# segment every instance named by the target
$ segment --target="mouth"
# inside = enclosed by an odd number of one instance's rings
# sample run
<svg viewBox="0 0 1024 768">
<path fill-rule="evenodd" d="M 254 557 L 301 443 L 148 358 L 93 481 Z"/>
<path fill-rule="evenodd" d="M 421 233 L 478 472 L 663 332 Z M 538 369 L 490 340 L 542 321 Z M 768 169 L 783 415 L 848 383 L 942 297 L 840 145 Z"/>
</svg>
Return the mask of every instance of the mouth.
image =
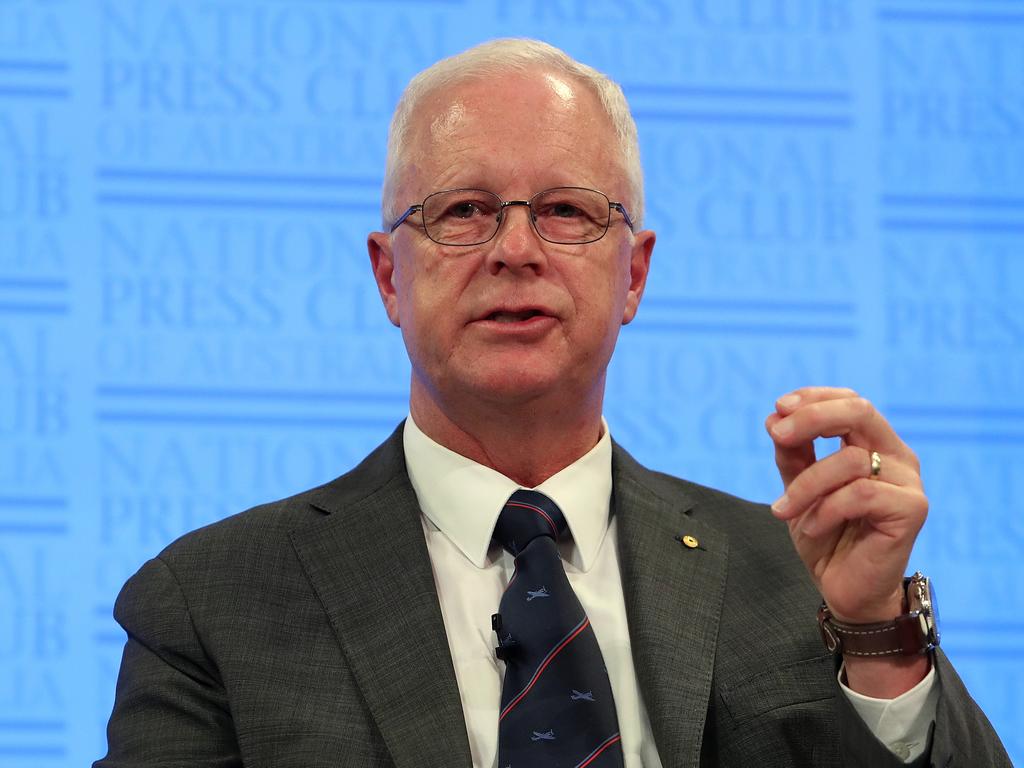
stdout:
<svg viewBox="0 0 1024 768">
<path fill-rule="evenodd" d="M 545 313 L 536 309 L 525 309 L 527 310 L 513 311 L 500 310 L 491 313 L 484 318 L 487 320 L 502 323 L 509 323 L 524 322 L 536 317 L 545 315 Z"/>
</svg>

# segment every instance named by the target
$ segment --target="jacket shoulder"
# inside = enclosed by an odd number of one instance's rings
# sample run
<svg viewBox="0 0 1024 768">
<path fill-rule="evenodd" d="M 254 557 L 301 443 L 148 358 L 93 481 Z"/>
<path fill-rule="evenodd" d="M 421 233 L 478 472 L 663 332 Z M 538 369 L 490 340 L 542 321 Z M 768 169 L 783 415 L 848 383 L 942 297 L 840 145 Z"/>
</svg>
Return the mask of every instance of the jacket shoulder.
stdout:
<svg viewBox="0 0 1024 768">
<path fill-rule="evenodd" d="M 287 544 L 289 531 L 338 508 L 357 503 L 397 478 L 405 476 L 405 463 L 402 445 L 402 423 L 390 437 L 351 470 L 328 482 L 285 498 L 258 505 L 187 533 L 170 543 L 159 553 L 158 558 L 170 565 L 187 563 L 196 559 L 220 556 L 237 559 L 254 550 L 267 555 L 267 549 Z"/>
</svg>

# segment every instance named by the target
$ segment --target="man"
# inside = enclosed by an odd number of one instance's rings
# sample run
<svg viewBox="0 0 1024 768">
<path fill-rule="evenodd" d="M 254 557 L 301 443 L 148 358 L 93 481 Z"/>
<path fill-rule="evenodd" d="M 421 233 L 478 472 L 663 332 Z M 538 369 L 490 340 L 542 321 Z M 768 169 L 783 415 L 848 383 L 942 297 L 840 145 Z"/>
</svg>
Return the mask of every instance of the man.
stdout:
<svg viewBox="0 0 1024 768">
<path fill-rule="evenodd" d="M 901 638 L 892 620 L 908 612 L 904 572 L 927 508 L 914 455 L 868 402 L 847 389 L 805 388 L 781 398 L 767 421 L 786 491 L 770 510 L 642 468 L 611 440 L 601 416 L 606 370 L 620 326 L 634 319 L 644 288 L 656 235 L 641 228 L 643 200 L 635 128 L 617 85 L 547 45 L 499 40 L 433 66 L 410 83 L 392 122 L 384 196 L 384 230 L 368 236 L 371 267 L 389 319 L 400 328 L 412 363 L 410 418 L 354 471 L 320 488 L 240 515 L 183 537 L 128 582 L 114 611 L 129 635 L 109 731 L 110 753 L 98 766 L 193 765 L 301 766 L 374 765 L 525 765 L 732 766 L 925 765 L 1009 765 L 998 739 L 917 617 Z M 511 684 L 538 627 L 504 624 L 526 605 L 543 609 L 557 592 L 576 622 L 556 647 L 527 665 L 528 682 Z M 537 541 L 565 558 L 541 579 L 515 578 L 541 561 L 532 543 L 505 542 L 512 506 L 552 525 Z M 557 680 L 586 642 L 593 684 L 567 687 L 558 701 L 530 701 L 531 688 Z M 547 759 L 567 738 L 568 722 L 594 750 Z M 811 442 L 818 436 L 843 436 L 843 449 L 816 462 Z M 511 734 L 509 722 L 550 706 L 533 727 Z M 830 613 L 822 616 L 834 657 L 824 648 L 814 617 L 823 597 Z"/>
</svg>

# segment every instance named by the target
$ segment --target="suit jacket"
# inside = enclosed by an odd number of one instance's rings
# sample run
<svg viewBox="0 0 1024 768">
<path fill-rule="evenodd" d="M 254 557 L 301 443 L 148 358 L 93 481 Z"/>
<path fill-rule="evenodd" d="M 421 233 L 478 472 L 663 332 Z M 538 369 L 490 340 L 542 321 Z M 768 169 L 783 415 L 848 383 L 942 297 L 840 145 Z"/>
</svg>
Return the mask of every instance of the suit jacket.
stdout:
<svg viewBox="0 0 1024 768">
<path fill-rule="evenodd" d="M 233 766 L 464 766 L 472 763 L 462 709 L 414 492 L 407 477 L 400 429 L 351 472 L 319 488 L 248 511 L 184 536 L 146 564 L 124 586 L 114 613 L 128 634 L 108 733 L 109 753 L 96 767 Z M 835 661 L 824 652 L 814 618 L 820 599 L 790 543 L 786 528 L 762 507 L 641 467 L 620 446 L 614 446 L 612 510 L 617 519 L 623 585 L 635 664 L 660 755 L 666 766 L 880 766 L 901 764 L 868 731 L 837 686 Z M 1010 765 L 994 732 L 941 652 L 935 658 L 942 689 L 930 757 L 937 766 Z M 683 547 L 677 538 L 688 533 L 700 542 L 697 548 Z"/>
</svg>

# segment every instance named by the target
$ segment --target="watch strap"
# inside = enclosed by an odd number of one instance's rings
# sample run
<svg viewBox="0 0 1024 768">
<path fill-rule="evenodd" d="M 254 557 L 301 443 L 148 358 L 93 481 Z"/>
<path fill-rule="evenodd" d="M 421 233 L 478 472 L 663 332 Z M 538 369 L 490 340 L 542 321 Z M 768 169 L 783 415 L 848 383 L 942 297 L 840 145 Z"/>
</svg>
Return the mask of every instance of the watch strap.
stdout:
<svg viewBox="0 0 1024 768">
<path fill-rule="evenodd" d="M 890 621 L 867 624 L 847 624 L 836 621 L 824 602 L 819 610 L 819 623 L 825 644 L 830 652 L 853 656 L 870 657 L 900 655 L 916 655 L 929 650 L 926 632 L 923 628 L 919 612 L 903 614 Z"/>
<path fill-rule="evenodd" d="M 818 611 L 818 622 L 822 637 L 827 648 L 831 653 L 862 657 L 873 657 L 922 654 L 932 650 L 938 643 L 937 631 L 933 630 L 934 619 L 928 612 L 915 591 L 918 586 L 926 585 L 926 579 L 919 572 L 905 580 L 904 613 L 889 621 L 865 624 L 849 624 L 837 621 L 824 601 Z"/>
</svg>

